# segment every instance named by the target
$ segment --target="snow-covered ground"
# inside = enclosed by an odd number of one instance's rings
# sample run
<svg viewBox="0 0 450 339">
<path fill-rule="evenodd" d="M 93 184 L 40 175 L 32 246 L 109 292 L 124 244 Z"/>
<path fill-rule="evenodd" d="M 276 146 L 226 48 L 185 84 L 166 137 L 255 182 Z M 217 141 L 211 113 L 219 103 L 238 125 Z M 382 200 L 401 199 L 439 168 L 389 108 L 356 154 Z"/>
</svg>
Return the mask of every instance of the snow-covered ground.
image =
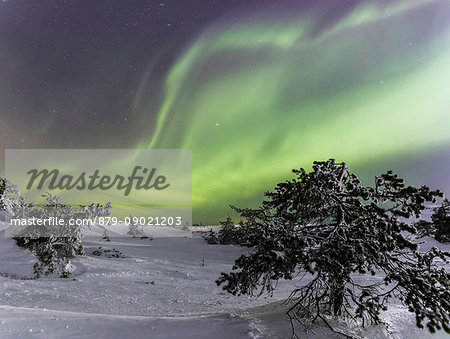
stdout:
<svg viewBox="0 0 450 339">
<path fill-rule="evenodd" d="M 213 338 L 291 338 L 290 325 L 282 302 L 292 289 L 294 283 L 285 281 L 280 283 L 273 298 L 253 298 L 245 296 L 235 297 L 223 291 L 214 282 L 221 272 L 229 272 L 235 259 L 247 250 L 236 246 L 207 245 L 201 238 L 183 232 L 158 229 L 149 231 L 153 239 L 140 239 L 123 236 L 112 237 L 110 243 L 102 239 L 102 229 L 94 227 L 85 241 L 86 256 L 74 260 L 75 270 L 73 276 L 67 279 L 52 277 L 33 279 L 32 267 L 36 259 L 29 251 L 18 248 L 12 239 L 6 238 L 0 232 L 0 282 L 1 286 L 0 303 L 0 338 Z M 336 327 L 349 330 L 360 337 L 371 338 L 403 338 L 414 339 L 446 337 L 444 333 L 432 335 L 415 327 L 414 316 L 400 305 L 391 304 L 384 317 L 390 327 L 380 326 L 372 327 L 365 330 L 343 323 L 335 323 Z M 302 338 L 338 338 L 325 327 L 317 325 L 316 335 L 299 333 Z M 114 249 L 121 253 L 118 258 L 108 256 Z M 104 252 L 99 256 L 95 254 L 100 246 Z M 426 247 L 433 243 L 433 239 L 427 239 Z M 117 229 L 116 236 L 122 234 L 125 230 Z M 0 229 L 4 229 L 6 224 L 0 222 Z"/>
</svg>

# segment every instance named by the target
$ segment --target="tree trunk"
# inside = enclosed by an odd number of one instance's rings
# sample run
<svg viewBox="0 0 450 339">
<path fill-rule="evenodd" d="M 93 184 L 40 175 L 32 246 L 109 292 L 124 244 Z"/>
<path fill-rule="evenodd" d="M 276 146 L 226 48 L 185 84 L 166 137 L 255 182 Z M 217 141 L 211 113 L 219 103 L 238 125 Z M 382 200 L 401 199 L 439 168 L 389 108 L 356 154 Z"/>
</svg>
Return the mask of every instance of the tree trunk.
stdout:
<svg viewBox="0 0 450 339">
<path fill-rule="evenodd" d="M 331 286 L 330 297 L 332 305 L 332 309 L 333 313 L 334 316 L 338 316 L 341 315 L 341 309 L 343 304 L 344 294 L 344 290 L 345 286 L 344 282 L 340 279 L 332 282 Z"/>
</svg>

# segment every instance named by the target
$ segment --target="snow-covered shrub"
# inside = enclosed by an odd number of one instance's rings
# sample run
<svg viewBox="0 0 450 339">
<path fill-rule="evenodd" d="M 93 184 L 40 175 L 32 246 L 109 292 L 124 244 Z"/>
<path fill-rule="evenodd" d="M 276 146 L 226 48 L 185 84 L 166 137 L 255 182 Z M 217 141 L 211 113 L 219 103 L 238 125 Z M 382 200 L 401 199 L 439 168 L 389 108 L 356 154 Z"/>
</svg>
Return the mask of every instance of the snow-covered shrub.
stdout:
<svg viewBox="0 0 450 339">
<path fill-rule="evenodd" d="M 0 221 L 6 221 L 7 217 L 7 213 L 5 210 L 3 202 L 4 193 L 6 188 L 6 180 L 2 178 L 0 178 Z"/>
<path fill-rule="evenodd" d="M 130 216 L 130 220 L 129 229 L 127 233 L 127 234 L 132 236 L 134 238 L 139 238 L 143 239 L 148 238 L 143 229 L 143 226 L 134 218 Z"/>
<path fill-rule="evenodd" d="M 80 206 L 82 210 L 83 211 L 80 211 L 81 215 L 85 218 L 94 220 L 97 216 L 97 218 L 102 217 L 107 217 L 111 215 L 111 210 L 112 206 L 111 203 L 108 203 L 104 205 L 100 204 L 82 205 Z"/>
<path fill-rule="evenodd" d="M 218 232 L 213 231 L 212 227 L 207 233 L 203 235 L 203 237 L 207 243 L 207 244 L 214 245 L 219 244 L 219 239 L 217 233 Z"/>
<path fill-rule="evenodd" d="M 109 242 L 111 241 L 107 232 L 107 230 L 105 227 L 103 230 L 102 240 Z"/>
<path fill-rule="evenodd" d="M 231 217 L 229 215 L 226 220 L 220 222 L 221 227 L 218 233 L 219 244 L 225 244 L 223 245 L 232 244 L 238 244 L 240 239 L 239 229 L 234 223 Z"/>
<path fill-rule="evenodd" d="M 6 179 L 0 178 L 0 209 L 11 215 L 22 215 L 30 212 L 34 208 L 33 204 L 27 202 L 25 198 L 20 193 L 19 188 L 11 183 Z"/>
<path fill-rule="evenodd" d="M 126 256 L 121 252 L 114 248 L 110 249 L 101 247 L 99 247 L 93 251 L 92 254 L 96 256 L 103 256 L 107 258 L 126 258 Z"/>
<path fill-rule="evenodd" d="M 6 180 L 2 178 L 0 178 L 0 211 L 4 210 L 3 202 L 3 198 L 6 187 Z"/>
<path fill-rule="evenodd" d="M 55 274 L 64 277 L 68 277 L 73 267 L 69 261 L 77 255 L 84 255 L 84 250 L 82 245 L 83 227 L 75 224 L 71 225 L 68 220 L 77 220 L 106 216 L 110 216 L 111 204 L 83 206 L 75 207 L 67 205 L 61 203 L 59 198 L 52 194 L 48 193 L 44 195 L 46 203 L 41 206 L 37 206 L 33 203 L 28 202 L 25 196 L 21 195 L 17 187 L 4 180 L 2 183 L 2 193 L 1 200 L 2 208 L 6 210 L 13 218 L 33 218 L 46 219 L 52 217 L 64 220 L 63 224 L 30 225 L 16 233 L 14 238 L 19 246 L 29 249 L 36 254 L 39 260 L 34 266 L 34 271 L 37 277 L 42 275 Z"/>
<path fill-rule="evenodd" d="M 65 224 L 39 226 L 33 225 L 28 226 L 18 234 L 14 238 L 19 246 L 27 248 L 34 252 L 39 260 L 34 266 L 34 271 L 37 277 L 42 275 L 55 274 L 66 278 L 70 273 L 71 268 L 70 259 L 78 255 L 83 255 L 84 251 L 81 243 L 82 239 L 82 230 L 80 226 L 70 226 L 67 220 L 82 217 L 81 209 L 66 205 L 60 203 L 60 199 L 52 194 L 43 195 L 47 202 L 41 207 L 36 207 L 30 213 L 22 215 L 12 214 L 16 218 L 30 217 L 33 216 L 41 219 L 53 217 L 65 220 Z"/>
<path fill-rule="evenodd" d="M 184 225 L 183 224 L 182 230 L 185 231 L 186 231 L 190 232 L 191 230 L 189 226 L 189 222 L 185 222 L 187 223 Z"/>
<path fill-rule="evenodd" d="M 445 199 L 440 206 L 433 209 L 433 213 L 431 217 L 431 221 L 429 227 L 429 233 L 435 237 L 437 241 L 444 242 L 450 242 L 450 201 L 447 199 Z"/>
<path fill-rule="evenodd" d="M 435 231 L 435 237 L 437 241 L 444 242 L 450 242 L 450 201 L 447 199 L 445 199 L 442 204 L 438 207 L 434 209 L 434 213 L 431 218 L 434 225 Z"/>
<path fill-rule="evenodd" d="M 244 225 L 242 221 L 237 226 L 229 215 L 226 220 L 219 222 L 221 227 L 218 232 L 214 232 L 212 229 L 206 234 L 203 237 L 208 244 L 212 244 L 229 245 L 229 244 L 238 245 L 245 242 L 246 237 Z"/>
<path fill-rule="evenodd" d="M 427 236 L 433 236 L 437 240 L 441 242 L 450 242 L 450 201 L 447 199 L 445 199 L 440 206 L 434 208 L 431 217 L 431 221 L 424 220 L 420 220 L 414 224 L 416 228 L 420 237 Z"/>
<path fill-rule="evenodd" d="M 279 279 L 298 279 L 300 287 L 293 290 L 289 300 L 291 304 L 288 314 L 294 330 L 294 321 L 299 321 L 306 329 L 320 320 L 330 327 L 327 317 L 341 317 L 353 321 L 362 321 L 362 325 L 381 322 L 380 313 L 387 308 L 389 298 L 397 297 L 415 314 L 417 327 L 423 327 L 424 320 L 430 332 L 443 329 L 450 334 L 450 274 L 438 261 L 448 262 L 450 254 L 434 248 L 426 252 L 419 252 L 412 236 L 417 230 L 411 223 L 413 217 L 419 218 L 426 202 L 434 203 L 436 198 L 443 195 L 424 186 L 417 188 L 404 185 L 403 180 L 390 171 L 375 178 L 375 187 L 363 187 L 355 174 L 349 172 L 346 164 L 331 160 L 324 162 L 315 162 L 311 174 L 302 169 L 294 170 L 297 178 L 277 185 L 274 192 L 265 192 L 267 198 L 258 209 L 245 209 L 233 208 L 246 220 L 247 232 L 252 233 L 247 238 L 247 246 L 252 247 L 251 252 L 238 258 L 231 273 L 223 273 L 217 281 L 227 291 L 234 295 L 272 293 Z M 367 274 L 370 282 L 362 284 L 357 278 Z M 306 274 L 313 277 L 301 286 L 302 279 Z"/>
<path fill-rule="evenodd" d="M 69 276 L 72 271 L 73 267 L 70 261 L 76 255 L 83 255 L 84 253 L 83 248 L 76 241 L 72 242 L 67 238 L 49 237 L 41 237 L 37 238 L 27 237 L 16 237 L 15 240 L 19 246 L 30 249 L 38 257 L 39 261 L 34 264 L 34 272 L 37 278 L 43 275 L 55 274 L 65 278 Z"/>
</svg>

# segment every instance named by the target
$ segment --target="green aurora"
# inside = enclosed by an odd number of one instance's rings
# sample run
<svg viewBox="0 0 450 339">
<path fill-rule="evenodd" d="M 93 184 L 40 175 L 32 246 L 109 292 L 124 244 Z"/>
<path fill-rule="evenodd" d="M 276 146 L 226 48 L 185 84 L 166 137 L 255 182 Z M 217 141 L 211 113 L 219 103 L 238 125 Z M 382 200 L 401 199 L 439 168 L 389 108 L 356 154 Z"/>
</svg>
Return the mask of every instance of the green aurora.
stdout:
<svg viewBox="0 0 450 339">
<path fill-rule="evenodd" d="M 450 3 L 446 1 L 408 1 L 391 2 L 367 1 L 351 9 L 330 24 L 320 26 L 334 8 L 320 7 L 307 14 L 262 12 L 249 18 L 244 15 L 240 20 L 218 22 L 197 38 L 173 65 L 164 83 L 164 98 L 160 106 L 154 136 L 139 143 L 138 148 L 185 148 L 193 150 L 193 201 L 194 221 L 213 224 L 230 213 L 229 204 L 240 206 L 253 205 L 261 200 L 263 192 L 290 176 L 290 168 L 309 167 L 314 160 L 333 158 L 347 162 L 355 171 L 366 164 L 385 160 L 426 154 L 436 149 L 450 147 Z M 143 83 L 151 81 L 149 73 Z"/>
</svg>

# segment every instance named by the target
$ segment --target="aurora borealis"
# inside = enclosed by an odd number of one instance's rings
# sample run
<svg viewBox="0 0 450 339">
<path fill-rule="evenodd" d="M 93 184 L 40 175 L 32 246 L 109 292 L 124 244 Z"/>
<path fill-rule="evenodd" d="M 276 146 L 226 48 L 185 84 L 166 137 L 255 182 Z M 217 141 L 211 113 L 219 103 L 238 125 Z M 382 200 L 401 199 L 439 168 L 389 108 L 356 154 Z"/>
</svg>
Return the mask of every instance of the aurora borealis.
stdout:
<svg viewBox="0 0 450 339">
<path fill-rule="evenodd" d="M 1 46 L 7 34 L 15 34 L 11 29 L 0 34 L 0 54 L 3 76 L 0 82 L 0 140 L 2 148 L 31 148 L 27 141 L 42 148 L 192 148 L 193 164 L 193 222 L 215 223 L 230 213 L 229 204 L 240 206 L 253 205 L 261 200 L 263 192 L 288 177 L 292 168 L 309 167 L 313 161 L 331 158 L 347 162 L 352 170 L 367 179 L 387 169 L 394 169 L 412 185 L 428 184 L 450 194 L 450 2 L 445 0 L 365 1 L 246 1 L 228 2 L 182 1 L 130 1 L 111 30 L 103 15 L 93 37 L 97 40 L 107 32 L 109 40 L 126 41 L 112 47 L 94 48 L 88 37 L 70 30 L 65 39 L 57 39 L 49 34 L 39 36 L 50 40 L 37 49 L 56 48 L 57 54 L 65 43 L 69 59 L 74 53 L 77 61 L 90 57 L 79 76 L 80 63 L 70 63 L 50 76 L 48 92 L 44 91 L 37 84 L 46 77 L 31 66 L 35 61 L 19 50 Z M 151 9 L 145 20 L 149 24 L 139 31 L 140 21 L 128 40 L 124 40 L 124 30 L 118 28 L 125 22 L 133 22 L 133 6 L 140 9 L 151 2 Z M 12 0 L 0 5 L 0 18 L 25 15 L 24 9 Z M 82 1 L 75 1 L 78 7 L 74 22 L 93 9 Z M 91 55 L 79 53 L 80 46 L 85 46 Z M 21 43 L 27 46 L 40 40 L 25 40 Z M 22 95 L 34 89 L 40 95 Z M 69 6 L 66 1 L 60 1 L 60 7 Z M 108 3 L 99 1 L 98 10 Z M 32 1 L 16 1 L 23 6 Z M 41 23 L 53 18 L 47 15 Z M 14 79 L 14 70 L 21 74 Z M 96 72 L 103 67 L 105 73 Z"/>
</svg>

